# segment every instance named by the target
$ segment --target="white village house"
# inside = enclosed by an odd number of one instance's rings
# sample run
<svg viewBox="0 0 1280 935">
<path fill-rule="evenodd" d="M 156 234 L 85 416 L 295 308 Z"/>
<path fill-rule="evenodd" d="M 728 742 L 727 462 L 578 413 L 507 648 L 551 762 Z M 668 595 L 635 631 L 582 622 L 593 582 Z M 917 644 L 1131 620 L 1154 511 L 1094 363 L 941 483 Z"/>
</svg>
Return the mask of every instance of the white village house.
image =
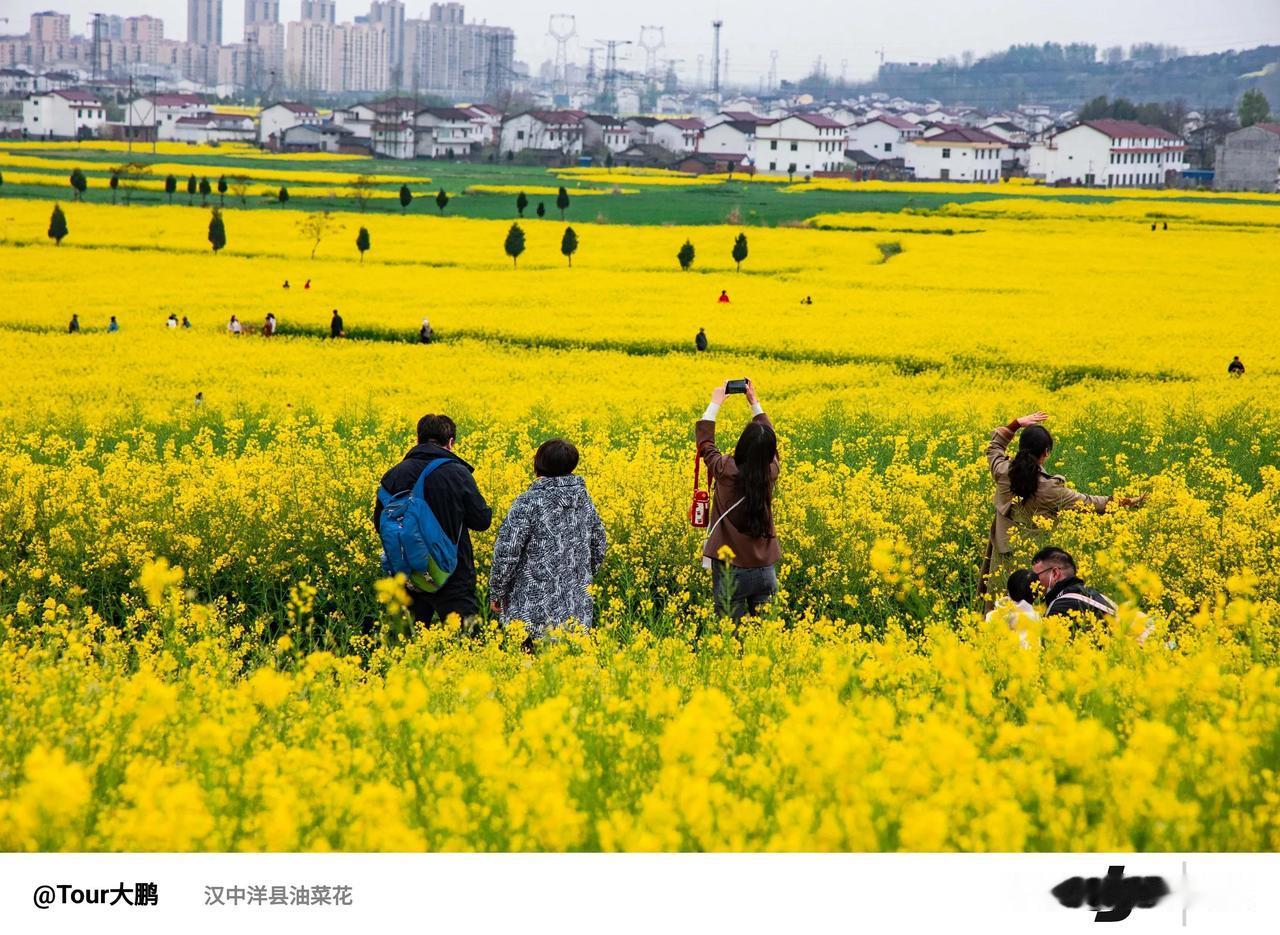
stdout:
<svg viewBox="0 0 1280 935">
<path fill-rule="evenodd" d="M 788 174 L 792 172 L 803 175 L 843 170 L 846 130 L 845 125 L 822 114 L 804 113 L 789 115 L 757 127 L 755 167 L 757 171 L 766 174 Z"/>
<path fill-rule="evenodd" d="M 1053 135 L 1046 142 L 1031 146 L 1029 174 L 1050 184 L 1064 183 L 1102 187 L 1141 187 L 1164 186 L 1170 177 L 1186 169 L 1184 140 L 1166 130 L 1132 121 L 1104 119 L 1087 121 Z"/>
<path fill-rule="evenodd" d="M 145 128 L 152 129 L 157 140 L 178 140 L 175 130 L 179 119 L 207 112 L 208 106 L 200 95 L 185 93 L 162 93 L 137 98 L 129 102 L 126 117 L 126 125 L 134 129 Z"/>
<path fill-rule="evenodd" d="M 232 142 L 253 143 L 256 137 L 256 127 L 252 117 L 242 114 L 204 113 L 180 117 L 175 123 L 172 132 L 172 138 L 177 141 L 202 144 Z"/>
<path fill-rule="evenodd" d="M 74 138 L 97 134 L 107 122 L 105 106 L 96 94 L 78 89 L 62 89 L 45 93 L 29 95 L 23 102 L 23 131 L 30 137 Z"/>
<path fill-rule="evenodd" d="M 1005 141 L 989 133 L 969 127 L 950 127 L 912 140 L 905 145 L 904 160 L 917 180 L 930 180 L 984 182 L 997 182 L 1001 180 L 1002 158 L 1007 145 Z"/>
<path fill-rule="evenodd" d="M 705 126 L 701 120 L 696 118 L 672 118 L 659 121 L 651 127 L 648 141 L 662 146 L 673 153 L 682 154 L 697 151 Z"/>
<path fill-rule="evenodd" d="M 922 136 L 922 129 L 918 125 L 895 115 L 882 115 L 847 129 L 847 149 L 851 151 L 860 151 L 880 159 L 890 159 L 903 156 L 906 143 Z"/>
<path fill-rule="evenodd" d="M 732 118 L 714 123 L 705 130 L 699 143 L 698 152 L 732 161 L 740 167 L 754 164 L 756 156 L 757 134 L 759 126 L 773 122 L 771 118 L 758 117 L 753 114 L 736 113 Z"/>
<path fill-rule="evenodd" d="M 471 114 L 463 109 L 448 107 L 426 107 L 414 114 L 413 123 L 415 134 L 415 156 L 433 159 L 447 158 L 451 159 L 469 156 L 479 145 Z"/>
<path fill-rule="evenodd" d="M 315 124 L 320 122 L 320 115 L 312 106 L 296 102 L 278 102 L 262 110 L 259 116 L 258 139 L 259 144 L 271 148 L 280 148 L 283 144 L 285 130 L 291 127 L 307 124 Z"/>
<path fill-rule="evenodd" d="M 503 122 L 501 132 L 501 151 L 517 153 L 528 150 L 567 155 L 576 155 L 582 152 L 584 141 L 582 118 L 588 115 L 580 111 L 561 110 L 557 111 L 528 111 L 509 118 Z"/>
<path fill-rule="evenodd" d="M 591 114 L 582 119 L 584 148 L 591 149 L 602 147 L 615 154 L 626 150 L 631 144 L 631 133 L 624 121 L 611 115 Z"/>
</svg>

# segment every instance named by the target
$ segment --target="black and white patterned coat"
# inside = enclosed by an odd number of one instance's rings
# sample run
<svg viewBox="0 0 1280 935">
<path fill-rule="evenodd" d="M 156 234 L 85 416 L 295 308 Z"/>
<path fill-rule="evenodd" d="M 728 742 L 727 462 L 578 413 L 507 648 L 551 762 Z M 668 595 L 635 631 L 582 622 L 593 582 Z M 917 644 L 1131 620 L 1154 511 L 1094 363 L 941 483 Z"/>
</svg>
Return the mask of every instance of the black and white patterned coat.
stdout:
<svg viewBox="0 0 1280 935">
<path fill-rule="evenodd" d="M 587 588 L 604 559 L 606 544 L 605 529 L 580 475 L 537 478 L 531 487 L 514 501 L 497 534 L 489 584 L 490 599 L 498 602 L 503 626 L 516 619 L 524 622 L 533 638 L 543 637 L 549 629 L 572 618 L 588 629 L 593 623 L 593 604 Z"/>
</svg>

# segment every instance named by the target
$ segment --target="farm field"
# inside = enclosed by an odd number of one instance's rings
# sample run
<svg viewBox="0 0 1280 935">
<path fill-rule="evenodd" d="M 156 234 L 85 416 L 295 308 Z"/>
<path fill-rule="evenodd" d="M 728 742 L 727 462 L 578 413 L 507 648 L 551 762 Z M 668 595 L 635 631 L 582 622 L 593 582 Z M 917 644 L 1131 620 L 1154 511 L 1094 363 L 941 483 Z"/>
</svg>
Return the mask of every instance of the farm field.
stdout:
<svg viewBox="0 0 1280 935">
<path fill-rule="evenodd" d="M 410 212 L 333 210 L 318 243 L 300 227 L 321 202 L 223 208 L 228 245 L 215 254 L 206 240 L 210 209 L 141 199 L 128 207 L 15 185 L 0 159 L 0 351 L 4 360 L 0 584 L 0 848 L 82 850 L 1277 850 L 1280 842 L 1280 473 L 1276 464 L 1280 342 L 1267 325 L 1280 284 L 1280 201 L 1123 195 L 1070 200 L 1033 193 L 791 191 L 771 183 L 738 183 L 794 214 L 734 226 L 690 216 L 676 223 L 596 223 L 597 202 L 678 206 L 693 189 L 636 183 L 636 194 L 602 194 L 521 222 L 528 247 L 515 264 L 502 250 L 514 213 L 509 190 L 457 198 L 502 199 L 501 216 L 438 216 L 428 188 Z M 377 478 L 410 446 L 414 422 L 425 411 L 450 412 L 496 522 L 475 538 L 482 588 L 499 519 L 530 480 L 532 451 L 549 436 L 573 439 L 611 544 L 596 585 L 597 628 L 525 655 L 518 632 L 414 628 L 394 582 L 380 582 L 371 510 Z M 1072 635 L 1051 621 L 1018 634 L 977 614 L 976 582 L 992 510 L 984 449 L 992 427 L 1036 408 L 1051 412 L 1053 467 L 1084 491 L 1149 495 L 1141 511 L 1061 516 L 1052 539 L 1080 558 L 1085 579 L 1125 604 L 1115 624 Z M 765 617 L 738 630 L 716 618 L 688 519 L 693 424 L 715 382 L 750 375 L 780 433 L 780 593 Z M 256 325 L 269 310 L 280 319 L 278 338 L 226 334 L 230 314 Z M 59 247 L 46 234 L 55 196 L 70 228 Z M 727 439 L 747 414 L 728 402 L 719 420 Z M 566 222 L 579 234 L 571 269 L 559 249 Z M 326 340 L 331 309 L 341 309 L 348 338 Z M 751 246 L 739 272 L 729 250 L 741 230 Z M 675 262 L 686 239 L 697 247 L 689 272 Z M 412 343 L 424 315 L 439 341 Z M 190 317 L 190 331 L 165 329 L 169 312 Z M 1249 367 L 1242 380 L 1225 376 L 1234 353 Z M 697 328 L 708 329 L 710 353 L 692 353 Z M 373 243 L 363 258 L 354 243 L 361 226 Z"/>
</svg>

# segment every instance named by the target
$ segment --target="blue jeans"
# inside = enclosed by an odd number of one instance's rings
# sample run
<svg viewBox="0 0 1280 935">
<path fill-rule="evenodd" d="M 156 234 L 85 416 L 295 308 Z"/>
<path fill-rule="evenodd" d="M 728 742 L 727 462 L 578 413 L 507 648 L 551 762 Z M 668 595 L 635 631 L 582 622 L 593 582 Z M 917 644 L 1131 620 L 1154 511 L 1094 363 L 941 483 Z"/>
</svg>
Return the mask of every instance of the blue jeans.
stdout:
<svg viewBox="0 0 1280 935">
<path fill-rule="evenodd" d="M 731 567 L 727 576 L 722 563 L 714 563 L 712 567 L 713 583 L 716 610 L 719 614 L 731 616 L 736 624 L 747 613 L 755 614 L 769 602 L 778 589 L 778 584 L 774 565 L 752 568 Z"/>
</svg>

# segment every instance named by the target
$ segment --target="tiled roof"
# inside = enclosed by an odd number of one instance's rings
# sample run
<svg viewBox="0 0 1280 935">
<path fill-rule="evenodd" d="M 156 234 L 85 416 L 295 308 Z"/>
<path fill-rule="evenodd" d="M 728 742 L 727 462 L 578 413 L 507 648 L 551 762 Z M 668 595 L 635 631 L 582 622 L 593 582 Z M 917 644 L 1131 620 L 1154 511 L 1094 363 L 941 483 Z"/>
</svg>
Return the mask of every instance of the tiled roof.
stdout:
<svg viewBox="0 0 1280 935">
<path fill-rule="evenodd" d="M 1142 124 L 1136 121 L 1105 119 L 1097 120 L 1083 121 L 1081 125 L 1087 126 L 1099 131 L 1114 139 L 1145 138 L 1151 138 L 1173 140 L 1179 139 L 1176 135 L 1164 129 Z"/>
</svg>

